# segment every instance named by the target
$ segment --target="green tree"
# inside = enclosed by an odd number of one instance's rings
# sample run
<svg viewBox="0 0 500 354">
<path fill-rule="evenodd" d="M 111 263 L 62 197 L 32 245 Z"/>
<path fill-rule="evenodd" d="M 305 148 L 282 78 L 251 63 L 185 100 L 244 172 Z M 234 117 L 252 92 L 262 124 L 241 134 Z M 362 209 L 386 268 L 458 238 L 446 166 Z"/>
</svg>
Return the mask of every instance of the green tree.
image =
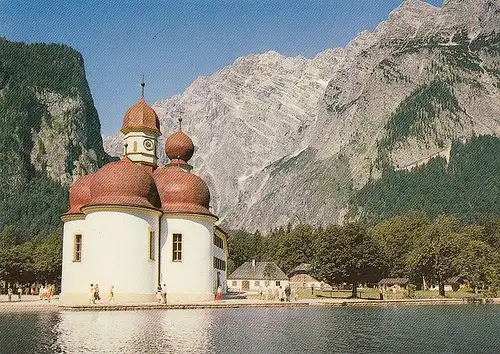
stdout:
<svg viewBox="0 0 500 354">
<path fill-rule="evenodd" d="M 431 222 L 425 217 L 419 214 L 408 214 L 410 215 L 397 216 L 382 222 L 376 225 L 370 230 L 375 240 L 379 245 L 381 253 L 381 257 L 383 266 L 383 277 L 403 277 L 408 276 L 409 270 L 406 261 L 408 253 L 413 249 L 417 238 L 424 233 L 425 233 Z"/>
<path fill-rule="evenodd" d="M 18 283 L 22 284 L 34 282 L 36 279 L 33 260 L 33 245 L 30 241 L 23 244 L 0 250 L 0 278 L 10 284 Z"/>
<path fill-rule="evenodd" d="M 460 249 L 458 254 L 454 261 L 454 265 L 462 277 L 468 280 L 475 293 L 479 287 L 486 287 L 498 285 L 500 273 L 500 253 L 485 242 L 475 239 L 468 239 L 465 245 Z"/>
<path fill-rule="evenodd" d="M 329 226 L 317 236 L 314 246 L 315 252 L 312 264 L 315 275 L 319 278 L 331 284 L 339 284 L 346 282 L 352 285 L 352 296 L 357 297 L 357 285 L 364 282 L 375 282 L 380 278 L 381 268 L 380 252 L 377 244 L 371 237 L 365 228 L 361 225 L 357 223 L 351 223 L 341 227 L 336 225 Z"/>
<path fill-rule="evenodd" d="M 456 259 L 461 248 L 465 243 L 464 235 L 461 232 L 460 225 L 457 219 L 453 217 L 443 216 L 439 216 L 428 229 L 428 231 L 419 236 L 412 251 L 408 254 L 407 263 L 413 274 L 417 274 L 422 277 L 438 282 L 439 286 L 439 294 L 445 297 L 444 283 L 447 278 L 458 275 L 458 270 L 456 266 Z"/>
<path fill-rule="evenodd" d="M 315 235 L 315 230 L 311 225 L 299 224 L 294 229 L 290 229 L 290 231 L 283 234 L 277 240 L 276 248 L 274 249 L 272 258 L 281 269 L 286 273 L 296 266 L 301 263 L 310 263 L 313 256 L 313 246 Z"/>
<path fill-rule="evenodd" d="M 62 238 L 59 234 L 54 234 L 49 237 L 38 241 L 35 245 L 33 256 L 33 266 L 37 281 L 45 283 L 45 282 L 52 283 L 59 283 L 62 269 Z"/>
<path fill-rule="evenodd" d="M 253 259 L 254 259 L 258 261 L 261 261 L 265 248 L 265 242 L 264 237 L 259 230 L 255 230 L 257 231 L 253 234 L 253 244 L 254 242 L 253 249 L 253 254 L 254 252 Z"/>
<path fill-rule="evenodd" d="M 227 238 L 230 262 L 228 264 L 228 269 L 229 273 L 233 272 L 234 270 L 245 262 L 250 260 L 254 258 L 256 254 L 255 245 L 256 247 L 255 239 L 254 235 L 246 231 L 242 230 L 234 230 L 228 232 L 228 238 Z"/>
</svg>

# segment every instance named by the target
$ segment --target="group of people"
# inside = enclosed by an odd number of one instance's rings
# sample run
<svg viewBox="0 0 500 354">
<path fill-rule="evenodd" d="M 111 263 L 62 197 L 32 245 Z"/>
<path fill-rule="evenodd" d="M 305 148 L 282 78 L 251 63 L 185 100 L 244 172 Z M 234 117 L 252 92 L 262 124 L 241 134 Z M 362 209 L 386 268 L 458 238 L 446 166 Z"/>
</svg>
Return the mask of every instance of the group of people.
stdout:
<svg viewBox="0 0 500 354">
<path fill-rule="evenodd" d="M 12 297 L 14 293 L 13 289 L 10 286 L 7 291 L 8 300 L 9 302 L 12 301 Z M 17 290 L 18 300 L 21 301 L 22 295 L 22 288 L 18 288 Z"/>
<path fill-rule="evenodd" d="M 24 294 L 23 293 L 23 287 L 19 286 L 16 288 L 9 287 L 7 290 L 8 301 L 12 301 L 12 297 L 17 294 L 18 301 L 22 301 L 22 296 L 25 295 L 39 295 L 41 300 L 47 300 L 50 302 L 56 290 L 55 285 L 41 285 L 39 286 L 33 285 L 31 286 L 27 286 L 24 290 Z"/>
<path fill-rule="evenodd" d="M 273 289 L 269 287 L 266 292 L 265 295 L 265 300 L 274 300 L 280 302 L 291 302 L 292 295 L 292 290 L 291 288 L 288 284 L 283 290 L 283 286 L 275 287 L 273 291 Z M 261 290 L 259 295 L 263 295 Z M 296 298 L 296 294 L 293 294 L 295 296 Z"/>
<path fill-rule="evenodd" d="M 156 292 L 156 296 L 158 303 L 166 304 L 167 302 L 167 289 L 166 284 L 163 284 L 163 286 L 159 285 Z"/>
<path fill-rule="evenodd" d="M 92 304 L 96 304 L 96 302 L 101 300 L 100 293 L 99 285 L 91 283 L 90 285 L 89 298 L 89 303 Z M 113 287 L 114 286 L 110 287 L 113 288 Z"/>
<path fill-rule="evenodd" d="M 53 285 L 48 285 L 44 287 L 43 285 L 42 285 L 39 290 L 40 301 L 41 300 L 47 300 L 49 303 L 55 293 L 55 286 Z"/>
</svg>

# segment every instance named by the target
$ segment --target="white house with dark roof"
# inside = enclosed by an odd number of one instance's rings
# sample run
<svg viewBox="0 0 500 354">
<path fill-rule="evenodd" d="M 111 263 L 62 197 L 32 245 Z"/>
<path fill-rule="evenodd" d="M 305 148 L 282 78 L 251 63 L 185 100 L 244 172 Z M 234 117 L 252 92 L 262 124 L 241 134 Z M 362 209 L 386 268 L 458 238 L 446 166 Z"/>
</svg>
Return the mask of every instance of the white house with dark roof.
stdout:
<svg viewBox="0 0 500 354">
<path fill-rule="evenodd" d="M 246 262 L 236 269 L 233 273 L 229 275 L 227 282 L 228 291 L 235 292 L 258 292 L 276 288 L 281 286 L 283 289 L 289 285 L 289 279 L 283 271 L 273 262 L 257 262 L 254 260 L 252 261 Z"/>
</svg>

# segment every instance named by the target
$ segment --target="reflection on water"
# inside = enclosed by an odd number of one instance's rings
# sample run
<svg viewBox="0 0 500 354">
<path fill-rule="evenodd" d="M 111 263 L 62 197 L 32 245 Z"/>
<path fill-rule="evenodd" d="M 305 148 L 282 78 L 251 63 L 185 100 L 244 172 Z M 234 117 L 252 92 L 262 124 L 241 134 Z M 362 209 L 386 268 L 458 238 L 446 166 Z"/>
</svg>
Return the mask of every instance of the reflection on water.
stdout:
<svg viewBox="0 0 500 354">
<path fill-rule="evenodd" d="M 208 334 L 210 324 L 208 311 L 202 311 L 170 310 L 172 311 L 151 311 L 101 312 L 64 312 L 60 314 L 59 320 L 55 327 L 56 340 L 54 349 L 67 353 L 87 352 L 104 353 L 126 353 L 130 352 L 139 353 L 147 352 L 154 353 L 166 352 L 170 353 L 195 352 L 209 352 L 209 346 Z"/>
<path fill-rule="evenodd" d="M 0 353 L 284 353 L 382 353 L 495 353 L 500 346 L 500 305 L 463 306 L 454 306 L 374 308 L 266 308 L 140 311 L 108 312 L 16 313 L 0 313 Z"/>
</svg>

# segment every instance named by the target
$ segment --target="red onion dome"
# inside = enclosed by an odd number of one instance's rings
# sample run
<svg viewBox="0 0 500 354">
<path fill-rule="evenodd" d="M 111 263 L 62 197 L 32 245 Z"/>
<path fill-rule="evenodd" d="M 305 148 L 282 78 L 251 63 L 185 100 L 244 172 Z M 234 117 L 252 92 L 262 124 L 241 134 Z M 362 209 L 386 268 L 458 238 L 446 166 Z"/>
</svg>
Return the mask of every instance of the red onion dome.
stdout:
<svg viewBox="0 0 500 354">
<path fill-rule="evenodd" d="M 78 214 L 82 213 L 80 209 L 83 206 L 89 203 L 91 199 L 90 186 L 93 182 L 94 174 L 88 174 L 90 175 L 83 176 L 77 179 L 72 185 L 69 191 L 69 201 L 70 207 L 66 214 Z"/>
<path fill-rule="evenodd" d="M 204 181 L 199 177 L 176 166 L 172 165 L 171 166 L 160 168 L 155 171 L 154 177 L 159 193 L 162 205 L 163 212 L 179 212 L 212 215 L 209 210 L 210 198 L 210 192 L 208 187 Z"/>
<path fill-rule="evenodd" d="M 124 135 L 132 131 L 148 131 L 158 136 L 162 135 L 161 134 L 160 129 L 160 125 L 158 117 L 155 111 L 148 105 L 146 103 L 143 96 L 136 104 L 129 108 L 124 117 L 121 131 Z"/>
<path fill-rule="evenodd" d="M 152 176 L 143 168 L 127 158 L 121 160 L 116 162 L 108 163 L 97 172 L 90 189 L 91 195 L 91 199 L 89 205 L 123 205 L 153 208 L 158 208 L 161 206 L 157 190 Z"/>
<path fill-rule="evenodd" d="M 190 137 L 180 130 L 171 135 L 166 139 L 165 146 L 165 152 L 173 164 L 181 160 L 180 162 L 187 162 L 193 156 L 194 150 L 194 145 Z"/>
</svg>

